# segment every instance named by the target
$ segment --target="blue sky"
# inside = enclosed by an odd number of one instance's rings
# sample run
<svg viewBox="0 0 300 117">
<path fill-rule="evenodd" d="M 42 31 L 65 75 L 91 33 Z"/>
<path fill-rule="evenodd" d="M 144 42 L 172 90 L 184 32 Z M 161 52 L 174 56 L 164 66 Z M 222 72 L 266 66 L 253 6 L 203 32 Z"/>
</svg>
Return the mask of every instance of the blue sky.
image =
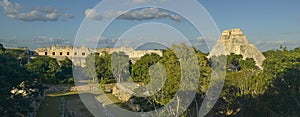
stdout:
<svg viewBox="0 0 300 117">
<path fill-rule="evenodd" d="M 0 43 L 3 43 L 7 47 L 27 46 L 31 49 L 38 47 L 48 46 L 52 44 L 60 44 L 58 45 L 68 44 L 72 45 L 78 30 L 83 21 L 86 16 L 87 11 L 89 12 L 88 19 L 95 20 L 90 22 L 100 25 L 106 19 L 107 19 L 113 14 L 118 14 L 117 10 L 106 13 L 105 15 L 101 9 L 91 10 L 102 0 L 79 0 L 72 2 L 65 0 L 53 0 L 49 1 L 31 0 L 2 0 L 0 4 Z M 232 28 L 241 28 L 247 36 L 250 42 L 257 45 L 258 48 L 263 51 L 269 49 L 277 48 L 281 45 L 285 45 L 289 48 L 293 48 L 300 45 L 300 1 L 296 0 L 253 0 L 249 1 L 233 0 L 224 1 L 216 0 L 200 0 L 199 2 L 202 4 L 212 17 L 220 31 Z M 197 43 L 197 40 L 201 41 L 201 36 L 188 29 L 190 25 L 185 20 L 177 22 L 178 18 L 176 14 L 158 11 L 146 18 L 130 15 L 126 16 L 124 15 L 116 24 L 113 31 L 106 33 L 105 37 L 99 37 L 104 41 L 108 39 L 114 41 L 113 39 L 121 38 L 117 35 L 113 35 L 120 30 L 122 30 L 117 27 L 121 27 L 139 22 L 155 21 L 159 23 L 167 23 L 181 28 L 183 34 L 187 34 L 191 35 L 186 37 L 193 43 Z M 169 38 L 168 41 L 176 40 L 171 30 L 176 33 L 176 29 L 172 29 L 165 35 L 161 34 L 159 28 L 164 29 L 164 26 L 160 27 L 159 26 L 146 31 L 162 36 L 156 36 L 156 39 L 161 40 Z M 140 39 L 145 37 L 141 37 L 142 33 L 138 34 L 136 30 L 132 29 L 131 33 L 127 35 L 123 35 L 123 37 Z M 128 1 L 132 1 L 133 4 L 142 4 L 150 1 L 148 0 L 126 0 Z M 201 13 L 193 10 L 189 15 L 197 16 Z M 131 5 L 128 3 L 119 3 L 124 6 Z M 93 40 L 92 37 L 86 37 L 87 40 Z M 150 38 L 150 36 L 145 33 L 146 38 Z M 154 16 L 160 13 L 160 16 Z M 151 25 L 147 27 L 151 29 Z M 188 7 L 182 9 L 189 9 Z M 182 38 L 180 35 L 178 38 Z M 175 7 L 180 7 L 180 5 Z"/>
<path fill-rule="evenodd" d="M 212 16 L 220 29 L 223 30 L 229 28 L 239 27 L 243 29 L 249 40 L 251 42 L 257 45 L 261 49 L 278 48 L 280 44 L 285 45 L 292 48 L 300 45 L 300 6 L 300 1 L 296 0 L 250 0 L 252 1 L 231 0 L 218 4 L 219 1 L 215 0 L 204 0 L 200 2 L 206 7 L 206 8 Z"/>
</svg>

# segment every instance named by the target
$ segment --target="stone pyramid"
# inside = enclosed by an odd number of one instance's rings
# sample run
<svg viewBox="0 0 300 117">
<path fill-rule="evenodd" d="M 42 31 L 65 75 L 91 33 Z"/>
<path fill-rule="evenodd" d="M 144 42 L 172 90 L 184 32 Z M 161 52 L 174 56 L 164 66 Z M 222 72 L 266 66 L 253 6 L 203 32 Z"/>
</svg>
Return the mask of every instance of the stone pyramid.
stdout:
<svg viewBox="0 0 300 117">
<path fill-rule="evenodd" d="M 256 65 L 260 68 L 262 69 L 262 66 L 263 62 L 265 59 L 264 55 L 258 50 L 254 44 L 249 44 L 249 42 L 246 36 L 247 35 L 244 35 L 241 29 L 237 28 L 236 29 L 232 29 L 223 31 L 222 35 L 217 42 L 217 43 L 213 48 L 210 53 L 208 57 L 209 58 L 213 56 L 228 55 L 229 55 L 232 53 L 237 54 L 241 54 L 244 58 L 252 58 L 256 61 Z"/>
</svg>

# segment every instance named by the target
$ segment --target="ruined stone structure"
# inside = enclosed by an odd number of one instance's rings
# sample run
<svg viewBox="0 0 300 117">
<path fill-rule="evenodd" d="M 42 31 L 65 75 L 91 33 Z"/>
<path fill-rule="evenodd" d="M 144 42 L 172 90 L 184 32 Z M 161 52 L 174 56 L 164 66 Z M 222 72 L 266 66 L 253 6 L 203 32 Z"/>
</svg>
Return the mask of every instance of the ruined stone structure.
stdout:
<svg viewBox="0 0 300 117">
<path fill-rule="evenodd" d="M 222 35 L 219 39 L 217 43 L 213 48 L 208 57 L 209 58 L 213 56 L 225 55 L 229 55 L 232 53 L 236 54 L 240 54 L 245 58 L 252 58 L 255 60 L 256 64 L 259 68 L 262 68 L 263 60 L 264 62 L 265 58 L 263 54 L 258 50 L 254 44 L 249 44 L 247 37 L 243 33 L 241 29 L 237 28 L 236 29 L 232 29 L 223 31 Z"/>
<path fill-rule="evenodd" d="M 120 100 L 124 102 L 125 102 L 129 101 L 132 96 L 134 96 L 135 93 L 132 91 L 140 86 L 139 85 L 134 83 L 118 83 L 113 87 L 112 92 L 112 94 L 118 98 Z"/>
<path fill-rule="evenodd" d="M 162 56 L 162 51 L 158 50 L 135 50 L 132 48 L 120 47 L 122 48 L 103 48 L 91 49 L 84 46 L 82 47 L 61 46 L 59 46 L 53 45 L 50 47 L 42 48 L 38 48 L 36 49 L 36 53 L 41 56 L 47 56 L 55 58 L 58 60 L 63 60 L 67 57 L 72 60 L 73 64 L 76 66 L 80 66 L 84 67 L 85 65 L 85 58 L 92 53 L 99 53 L 100 57 L 105 52 L 109 54 L 111 54 L 114 52 L 123 52 L 130 57 L 128 58 L 133 61 L 133 63 L 137 60 L 139 60 L 143 55 L 154 53 L 159 55 Z"/>
</svg>

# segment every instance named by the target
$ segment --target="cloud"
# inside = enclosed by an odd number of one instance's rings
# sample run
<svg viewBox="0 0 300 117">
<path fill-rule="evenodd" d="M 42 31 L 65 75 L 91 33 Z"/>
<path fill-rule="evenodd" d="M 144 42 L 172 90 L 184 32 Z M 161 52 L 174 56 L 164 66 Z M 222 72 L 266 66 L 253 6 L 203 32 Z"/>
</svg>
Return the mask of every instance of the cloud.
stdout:
<svg viewBox="0 0 300 117">
<path fill-rule="evenodd" d="M 269 44 L 282 44 L 288 42 L 284 40 L 276 40 L 274 41 L 257 41 L 254 43 L 258 45 Z"/>
<path fill-rule="evenodd" d="M 73 19 L 74 17 L 74 15 L 65 13 L 65 14 L 62 15 L 62 19 L 63 21 L 67 21 L 69 19 Z"/>
<path fill-rule="evenodd" d="M 87 47 L 92 47 L 93 49 L 96 44 L 97 46 L 97 48 L 103 48 L 110 47 L 114 47 L 114 46 L 118 40 L 121 40 L 118 38 L 110 38 L 103 36 L 99 36 L 95 37 L 90 37 L 85 39 L 84 43 L 85 43 Z"/>
<path fill-rule="evenodd" d="M 104 41 L 108 40 L 108 38 L 103 36 L 98 36 L 100 37 L 96 37 L 88 38 L 87 41 L 89 43 L 98 43 L 100 41 Z"/>
<path fill-rule="evenodd" d="M 200 42 L 201 41 L 205 41 L 205 38 L 202 36 L 200 36 L 195 39 Z"/>
<path fill-rule="evenodd" d="M 277 34 L 284 35 L 298 35 L 300 33 L 298 32 L 281 32 Z"/>
<path fill-rule="evenodd" d="M 129 12 L 127 12 L 118 17 L 118 19 L 131 20 L 139 20 L 137 21 L 146 20 L 159 19 L 168 18 L 175 21 L 181 21 L 181 17 L 178 15 L 171 14 L 166 11 L 156 8 L 150 7 L 152 8 L 146 8 L 138 10 L 134 10 Z"/>
<path fill-rule="evenodd" d="M 17 39 L 17 36 L 12 36 L 10 37 L 0 37 L 0 43 L 1 43 L 6 47 L 15 47 L 24 46 L 27 44 L 21 43 L 21 41 Z"/>
<path fill-rule="evenodd" d="M 102 18 L 99 12 L 95 9 L 86 9 L 85 12 L 86 18 L 94 20 L 102 20 Z"/>
<path fill-rule="evenodd" d="M 286 46 L 288 49 L 292 49 L 298 47 L 299 47 L 300 43 L 299 41 L 295 41 L 289 40 L 291 41 L 283 40 L 274 40 L 270 41 L 257 41 L 253 43 L 258 47 L 256 48 L 258 48 L 262 51 L 268 50 L 277 49 L 282 45 L 282 46 Z"/>
<path fill-rule="evenodd" d="M 23 6 L 17 3 L 14 3 L 7 0 L 4 0 L 0 2 L 0 6 L 2 6 L 7 17 L 18 20 L 25 21 L 56 21 L 60 18 L 58 17 L 63 17 L 64 19 L 62 20 L 65 20 L 73 18 L 74 17 L 70 14 L 60 13 L 58 10 L 48 6 L 46 7 L 37 7 L 32 9 L 28 11 L 23 10 Z"/>
<path fill-rule="evenodd" d="M 128 11 L 120 11 L 106 10 L 108 11 L 104 11 L 104 13 L 103 17 L 106 19 L 111 19 L 119 16 L 125 13 L 130 12 Z"/>
<path fill-rule="evenodd" d="M 194 47 L 198 50 L 202 51 L 203 52 L 209 52 L 209 50 L 206 42 L 209 41 L 209 40 L 202 36 L 200 36 L 195 39 L 193 39 L 189 40 L 193 47 Z"/>
<path fill-rule="evenodd" d="M 151 2 L 151 0 L 133 0 L 132 2 L 135 4 L 142 4 Z"/>
<path fill-rule="evenodd" d="M 66 40 L 62 38 L 58 38 L 43 36 L 37 36 L 37 37 L 31 40 L 31 44 L 30 45 L 37 47 L 44 47 L 54 45 L 63 45 L 70 44 L 70 41 Z"/>
<path fill-rule="evenodd" d="M 134 20 L 139 21 L 146 20 L 159 19 L 163 19 L 168 18 L 174 21 L 179 22 L 182 20 L 182 17 L 178 15 L 172 14 L 164 10 L 158 8 L 150 7 L 151 8 L 136 9 L 138 10 L 128 11 L 116 11 L 110 10 L 104 11 L 103 16 L 97 11 L 94 9 L 87 9 L 85 12 L 87 18 L 89 19 L 98 20 L 107 19 L 111 19 L 117 17 L 117 19 L 128 20 Z"/>
<path fill-rule="evenodd" d="M 152 3 L 160 3 L 165 2 L 170 0 L 132 0 L 132 3 L 135 4 L 139 4 Z"/>
<path fill-rule="evenodd" d="M 43 47 L 47 47 L 53 45 L 69 45 L 73 43 L 63 38 L 47 36 L 38 36 L 30 39 L 22 38 L 15 36 L 11 36 L 13 37 L 0 37 L 0 43 L 1 43 L 7 47 L 29 47 L 29 49 L 34 50 L 36 48 Z"/>
</svg>

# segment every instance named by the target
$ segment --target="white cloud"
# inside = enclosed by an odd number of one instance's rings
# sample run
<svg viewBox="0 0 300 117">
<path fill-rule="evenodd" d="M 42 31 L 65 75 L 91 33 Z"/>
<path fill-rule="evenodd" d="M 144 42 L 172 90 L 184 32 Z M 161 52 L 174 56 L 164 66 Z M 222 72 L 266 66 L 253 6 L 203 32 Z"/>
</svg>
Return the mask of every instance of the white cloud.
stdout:
<svg viewBox="0 0 300 117">
<path fill-rule="evenodd" d="M 72 44 L 72 42 L 63 38 L 59 37 L 45 36 L 38 36 L 30 39 L 14 36 L 10 37 L 0 37 L 0 43 L 1 43 L 7 47 L 28 47 L 32 50 L 36 49 L 34 48 L 44 47 L 48 47 L 52 45 L 68 45 Z"/>
<path fill-rule="evenodd" d="M 94 47 L 96 43 L 97 47 L 98 48 L 112 47 L 116 44 L 114 43 L 119 39 L 104 37 L 106 36 L 97 36 L 99 37 L 94 37 L 86 38 L 86 43 L 88 47 Z"/>
<path fill-rule="evenodd" d="M 280 46 L 285 46 L 289 49 L 293 49 L 294 48 L 299 47 L 300 43 L 299 41 L 291 40 L 271 40 L 273 41 L 267 40 L 269 41 L 257 41 L 254 43 L 257 47 L 258 48 L 262 51 L 275 49 L 279 49 Z"/>
<path fill-rule="evenodd" d="M 24 11 L 23 7 L 20 4 L 11 2 L 7 0 L 4 0 L 0 2 L 0 6 L 2 6 L 7 17 L 23 21 L 57 21 L 61 15 L 65 20 L 72 18 L 74 17 L 70 14 L 60 13 L 59 12 L 58 10 L 48 6 L 46 7 L 39 7 L 33 8 L 33 9 L 28 11 Z"/>
<path fill-rule="evenodd" d="M 150 7 L 151 8 L 136 9 L 138 10 L 128 11 L 116 11 L 110 10 L 104 11 L 103 16 L 101 16 L 99 12 L 95 10 L 91 9 L 87 9 L 85 13 L 87 17 L 87 18 L 97 20 L 107 19 L 111 19 L 117 17 L 117 19 L 128 20 L 135 20 L 140 21 L 144 20 L 161 19 L 168 18 L 174 21 L 180 22 L 182 19 L 182 17 L 178 15 L 172 14 L 164 10 L 158 8 Z"/>
<path fill-rule="evenodd" d="M 17 36 L 11 36 L 9 37 L 0 37 L 0 43 L 4 45 L 6 47 L 14 47 L 25 46 L 24 42 L 22 43 L 20 43 L 21 41 L 17 39 Z"/>
<path fill-rule="evenodd" d="M 106 19 L 111 19 L 119 16 L 125 13 L 130 12 L 128 11 L 120 11 L 106 10 L 108 11 L 104 11 L 104 13 L 103 17 Z"/>
<path fill-rule="evenodd" d="M 199 38 L 198 36 L 196 40 L 199 41 L 205 41 L 205 38 L 203 36 L 199 36 Z"/>
<path fill-rule="evenodd" d="M 89 38 L 88 37 L 87 42 L 92 43 L 98 43 L 100 41 L 104 41 L 108 40 L 108 38 L 103 36 L 98 36 L 100 37 L 95 37 Z"/>
<path fill-rule="evenodd" d="M 133 0 L 133 3 L 136 4 L 142 4 L 151 2 L 151 0 Z"/>
<path fill-rule="evenodd" d="M 160 3 L 165 2 L 170 0 L 132 0 L 132 3 L 135 4 L 139 4 L 152 3 Z"/>
<path fill-rule="evenodd" d="M 278 45 L 287 43 L 287 41 L 285 40 L 276 40 L 272 41 L 256 41 L 255 44 L 258 45 Z"/>
<path fill-rule="evenodd" d="M 66 40 L 62 38 L 57 38 L 45 36 L 37 36 L 37 37 L 33 39 L 31 44 L 37 46 L 43 47 L 44 46 L 49 46 L 54 44 L 55 45 L 61 45 L 70 44 L 70 41 Z"/>
<path fill-rule="evenodd" d="M 27 13 L 23 13 L 11 15 L 9 17 L 14 19 L 18 19 L 24 21 L 37 21 L 35 20 L 44 21 L 54 21 L 58 20 L 58 16 L 59 16 L 57 11 L 55 9 L 54 11 L 50 13 L 45 13 L 37 10 L 33 10 Z"/>
<path fill-rule="evenodd" d="M 135 10 L 128 12 L 125 13 L 120 16 L 119 19 L 132 20 L 144 20 L 159 19 L 168 18 L 175 21 L 180 21 L 181 19 L 181 17 L 177 15 L 171 14 L 166 11 L 156 8 L 150 7 L 152 8 L 146 8 L 139 10 Z"/>
<path fill-rule="evenodd" d="M 64 21 L 68 21 L 66 20 L 71 19 L 75 17 L 71 14 L 68 14 L 66 13 L 62 15 L 63 22 Z"/>
<path fill-rule="evenodd" d="M 95 9 L 86 9 L 85 12 L 85 14 L 88 19 L 97 20 L 101 20 L 102 18 L 99 12 Z"/>
</svg>

